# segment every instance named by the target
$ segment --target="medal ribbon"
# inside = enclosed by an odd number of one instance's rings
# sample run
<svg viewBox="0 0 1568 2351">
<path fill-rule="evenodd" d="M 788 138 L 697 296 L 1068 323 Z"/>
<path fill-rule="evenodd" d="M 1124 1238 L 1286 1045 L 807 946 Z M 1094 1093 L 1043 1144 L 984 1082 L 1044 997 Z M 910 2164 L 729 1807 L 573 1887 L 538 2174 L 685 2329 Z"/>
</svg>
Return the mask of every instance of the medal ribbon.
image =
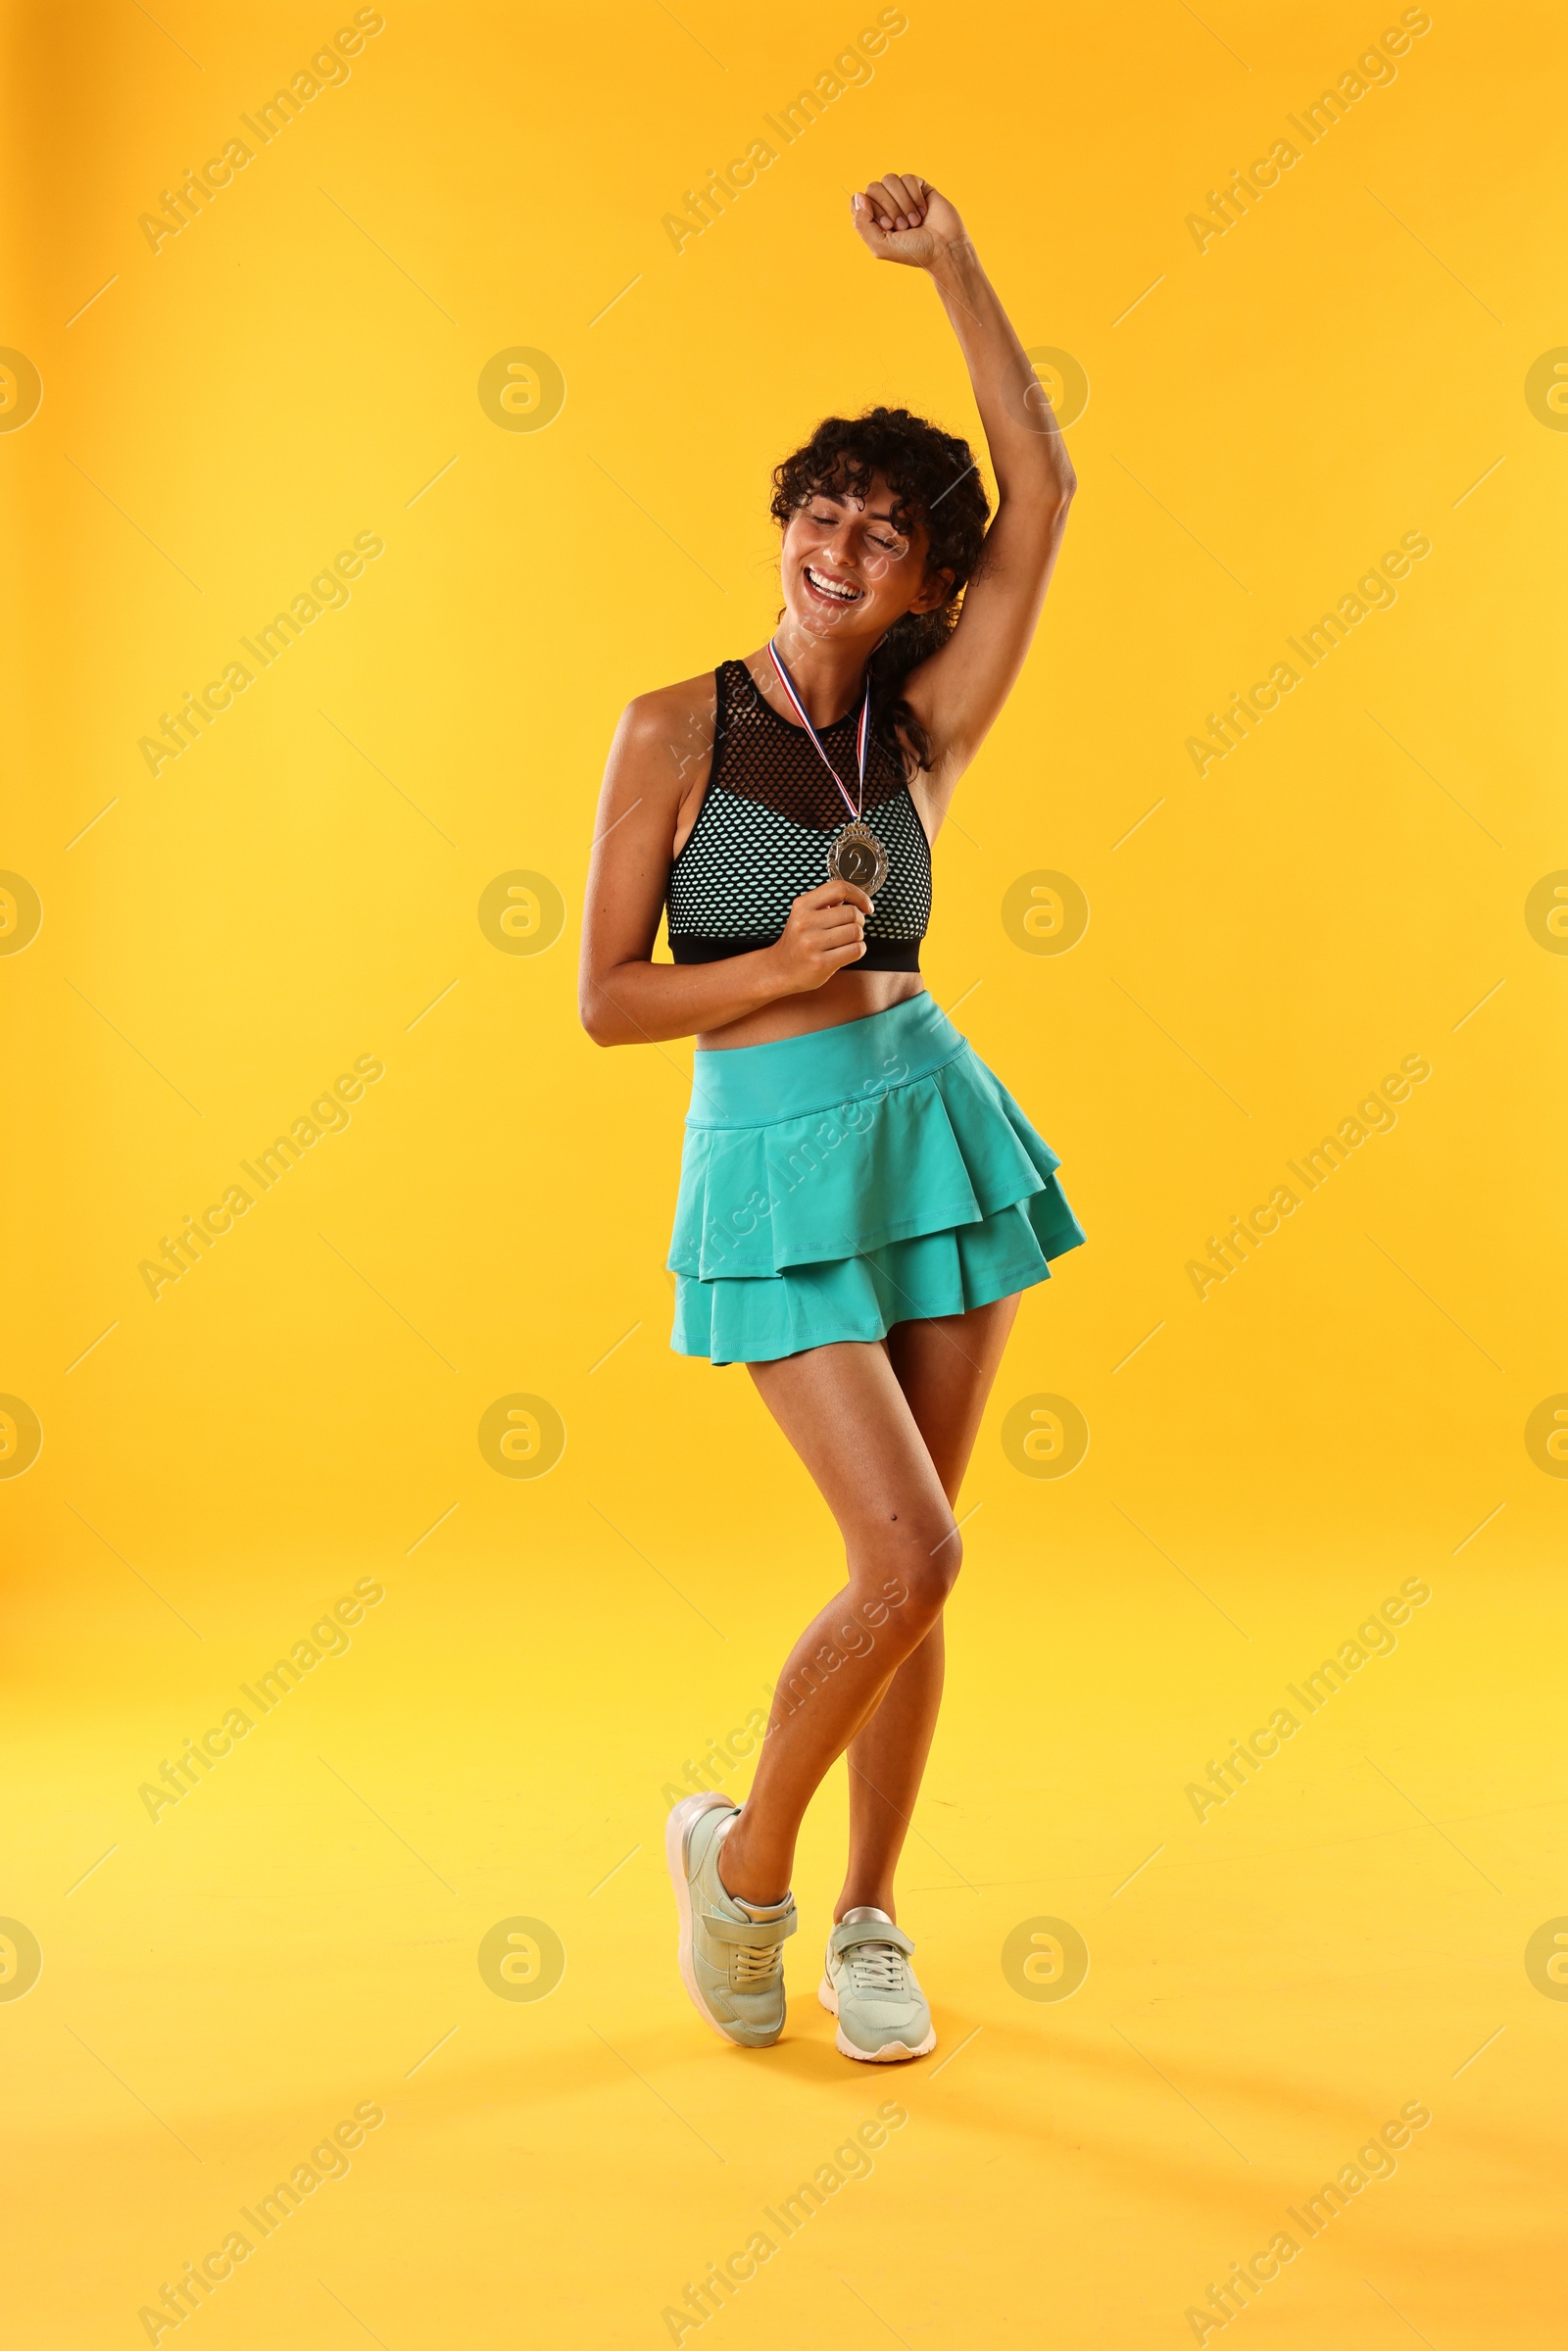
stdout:
<svg viewBox="0 0 1568 2351">
<path fill-rule="evenodd" d="M 859 800 L 858 807 L 851 799 L 848 791 L 824 749 L 786 667 L 771 641 L 768 650 L 780 681 L 802 724 L 833 778 L 854 822 L 859 823 L 863 815 L 868 744 L 871 686 L 868 674 L 857 731 L 857 750 Z"/>
</svg>

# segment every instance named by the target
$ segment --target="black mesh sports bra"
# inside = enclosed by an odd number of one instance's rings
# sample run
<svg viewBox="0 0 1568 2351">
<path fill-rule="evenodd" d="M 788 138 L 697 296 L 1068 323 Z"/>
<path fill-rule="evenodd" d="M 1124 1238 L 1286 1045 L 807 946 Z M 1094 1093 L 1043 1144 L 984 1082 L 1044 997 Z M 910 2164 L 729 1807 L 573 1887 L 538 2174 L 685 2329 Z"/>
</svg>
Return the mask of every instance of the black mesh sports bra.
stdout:
<svg viewBox="0 0 1568 2351">
<path fill-rule="evenodd" d="M 769 947 L 782 935 L 794 899 L 827 880 L 827 850 L 851 814 L 806 731 L 774 710 L 758 689 L 744 661 L 723 662 L 716 671 L 716 719 L 710 783 L 695 825 L 671 869 L 667 890 L 669 946 L 676 964 L 716 960 Z M 866 952 L 853 969 L 916 971 L 931 906 L 931 858 L 926 835 L 897 758 L 874 736 L 868 749 L 864 815 L 888 853 L 889 874 L 865 926 Z M 856 789 L 857 709 L 819 734 L 824 749 L 853 795 Z"/>
</svg>

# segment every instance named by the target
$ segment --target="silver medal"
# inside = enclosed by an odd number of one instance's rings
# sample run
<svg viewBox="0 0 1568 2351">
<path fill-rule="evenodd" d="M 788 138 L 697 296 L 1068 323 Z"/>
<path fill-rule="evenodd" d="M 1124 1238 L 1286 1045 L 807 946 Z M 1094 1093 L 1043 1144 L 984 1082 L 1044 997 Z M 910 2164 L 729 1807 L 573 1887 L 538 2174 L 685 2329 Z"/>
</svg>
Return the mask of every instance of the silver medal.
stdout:
<svg viewBox="0 0 1568 2351">
<path fill-rule="evenodd" d="M 852 818 L 835 837 L 827 850 L 826 864 L 828 879 L 849 882 L 874 898 L 888 879 L 889 859 L 886 847 L 862 819 L 870 730 L 871 683 L 867 675 L 857 731 L 857 760 L 858 775 L 858 801 L 853 801 L 832 763 L 774 643 L 770 642 L 768 650 L 778 676 L 802 725 L 830 774 Z"/>
<path fill-rule="evenodd" d="M 874 832 L 863 822 L 856 821 L 845 825 L 830 845 L 826 859 L 828 878 L 854 884 L 874 899 L 886 882 L 889 866 L 886 849 Z"/>
</svg>

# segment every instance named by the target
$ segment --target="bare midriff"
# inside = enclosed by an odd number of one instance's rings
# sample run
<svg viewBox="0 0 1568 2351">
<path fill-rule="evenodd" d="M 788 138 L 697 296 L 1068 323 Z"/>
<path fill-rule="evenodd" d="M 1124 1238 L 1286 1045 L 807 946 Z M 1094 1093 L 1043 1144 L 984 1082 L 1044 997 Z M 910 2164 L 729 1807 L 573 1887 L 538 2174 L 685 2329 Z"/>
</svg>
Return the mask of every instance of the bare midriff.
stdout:
<svg viewBox="0 0 1568 2351">
<path fill-rule="evenodd" d="M 695 1040 L 699 1051 L 728 1050 L 767 1043 L 836 1027 L 873 1015 L 924 992 L 926 983 L 919 972 L 892 971 L 858 972 L 847 968 L 809 992 L 782 996 L 723 1027 L 700 1033 Z"/>
</svg>

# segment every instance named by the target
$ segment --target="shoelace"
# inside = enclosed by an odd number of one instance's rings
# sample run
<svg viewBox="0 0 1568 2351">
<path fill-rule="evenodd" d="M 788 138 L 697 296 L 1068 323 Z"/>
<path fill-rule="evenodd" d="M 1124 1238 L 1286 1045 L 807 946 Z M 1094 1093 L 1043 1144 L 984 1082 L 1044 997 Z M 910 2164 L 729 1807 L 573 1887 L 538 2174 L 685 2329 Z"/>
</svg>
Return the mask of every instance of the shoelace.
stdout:
<svg viewBox="0 0 1568 2351">
<path fill-rule="evenodd" d="M 760 1949 L 747 1945 L 735 1946 L 734 1972 L 738 1985 L 750 1985 L 762 1983 L 779 1972 L 783 1957 L 782 1943 Z"/>
<path fill-rule="evenodd" d="M 894 1944 L 882 1942 L 871 1942 L 853 1945 L 847 1955 L 857 1993 L 882 1993 L 897 1997 L 909 1997 L 908 1968 L 904 1953 Z"/>
</svg>

